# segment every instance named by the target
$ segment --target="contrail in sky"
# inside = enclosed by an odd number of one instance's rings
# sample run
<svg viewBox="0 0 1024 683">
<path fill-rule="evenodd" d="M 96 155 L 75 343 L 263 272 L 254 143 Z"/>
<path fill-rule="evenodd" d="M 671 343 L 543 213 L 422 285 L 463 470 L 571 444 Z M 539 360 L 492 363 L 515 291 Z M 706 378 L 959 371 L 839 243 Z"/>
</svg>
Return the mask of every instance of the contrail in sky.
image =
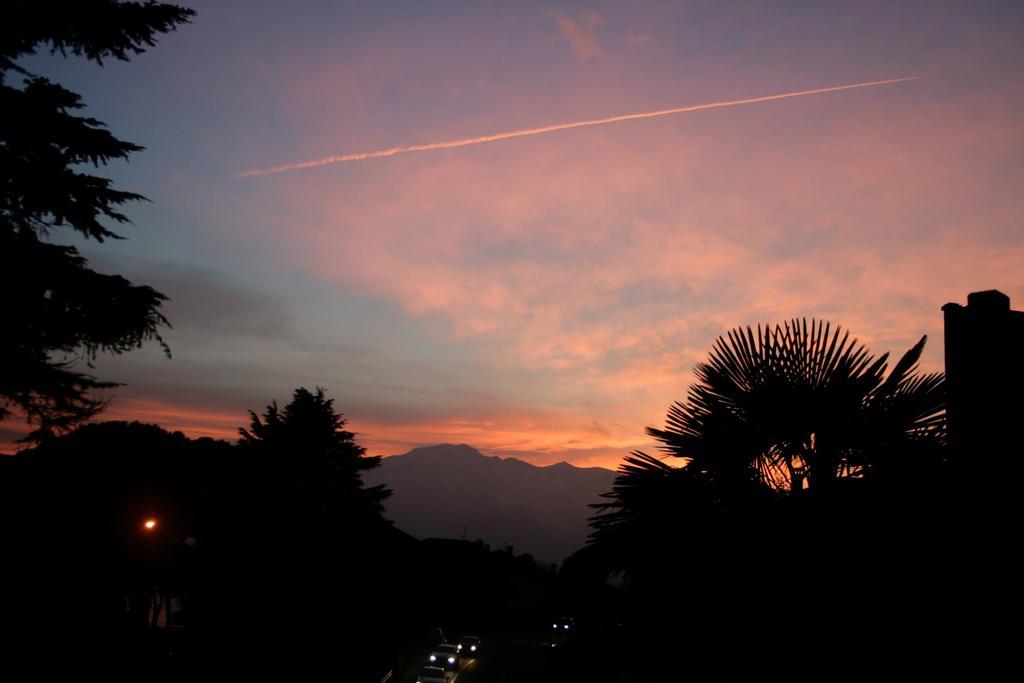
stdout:
<svg viewBox="0 0 1024 683">
<path fill-rule="evenodd" d="M 629 114 L 557 124 L 448 141 L 421 144 L 373 151 L 330 156 L 317 159 L 265 168 L 247 170 L 236 174 L 236 178 L 265 175 L 294 170 L 313 168 L 337 163 L 393 156 L 400 154 L 455 148 L 584 127 L 608 124 L 632 120 L 652 118 L 682 113 L 752 104 L 797 97 L 892 84 L 915 80 L 917 76 L 906 77 L 805 90 L 751 98 L 722 101 L 640 113 Z"/>
</svg>

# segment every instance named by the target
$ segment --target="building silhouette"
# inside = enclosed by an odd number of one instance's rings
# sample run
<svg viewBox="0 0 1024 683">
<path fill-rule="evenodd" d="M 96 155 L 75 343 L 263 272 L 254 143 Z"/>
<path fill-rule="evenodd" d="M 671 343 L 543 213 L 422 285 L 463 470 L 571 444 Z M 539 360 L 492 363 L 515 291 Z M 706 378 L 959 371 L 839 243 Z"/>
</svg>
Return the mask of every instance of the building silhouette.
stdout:
<svg viewBox="0 0 1024 683">
<path fill-rule="evenodd" d="M 943 306 L 945 333 L 945 367 L 947 386 L 947 424 L 949 443 L 956 453 L 969 454 L 972 462 L 993 473 L 1003 470 L 1012 462 L 1009 456 L 1019 455 L 1022 450 L 1018 434 L 1024 418 L 1024 312 L 1011 310 L 1009 297 L 995 289 L 968 294 L 967 306 L 949 302 Z"/>
</svg>

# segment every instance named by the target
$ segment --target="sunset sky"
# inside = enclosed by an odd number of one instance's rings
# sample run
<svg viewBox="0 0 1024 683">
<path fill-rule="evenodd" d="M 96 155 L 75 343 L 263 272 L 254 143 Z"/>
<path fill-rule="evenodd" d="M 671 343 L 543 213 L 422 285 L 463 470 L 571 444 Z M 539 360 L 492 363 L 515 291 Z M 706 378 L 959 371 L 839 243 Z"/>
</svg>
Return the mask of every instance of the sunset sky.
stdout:
<svg viewBox="0 0 1024 683">
<path fill-rule="evenodd" d="M 651 447 L 642 429 L 661 424 L 668 404 L 685 397 L 692 371 L 718 335 L 737 325 L 816 316 L 847 326 L 876 352 L 901 353 L 927 333 L 926 369 L 942 369 L 942 304 L 980 289 L 998 288 L 1024 309 L 1024 2 L 448 2 L 297 2 L 191 1 L 199 16 L 129 64 L 38 57 L 22 64 L 83 94 L 91 115 L 147 150 L 100 172 L 153 201 L 130 206 L 125 242 L 76 243 L 99 271 L 120 273 L 169 295 L 171 361 L 155 346 L 97 363 L 99 377 L 123 382 L 104 418 L 149 420 L 190 434 L 234 438 L 247 413 L 302 386 L 324 385 L 371 454 L 394 454 L 437 442 L 468 443 L 488 454 L 613 468 L 631 449 Z M 331 156 L 453 140 L 569 122 L 909 76 L 908 82 L 567 130 L 475 145 L 244 178 L 239 172 Z"/>
</svg>

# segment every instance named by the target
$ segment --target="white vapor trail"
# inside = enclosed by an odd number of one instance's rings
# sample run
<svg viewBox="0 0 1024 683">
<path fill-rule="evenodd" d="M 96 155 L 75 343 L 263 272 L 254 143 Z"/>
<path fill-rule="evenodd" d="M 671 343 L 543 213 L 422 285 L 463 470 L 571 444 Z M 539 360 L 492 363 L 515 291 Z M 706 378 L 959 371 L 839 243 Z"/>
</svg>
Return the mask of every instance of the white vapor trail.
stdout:
<svg viewBox="0 0 1024 683">
<path fill-rule="evenodd" d="M 797 97 L 879 86 L 916 80 L 918 76 L 905 77 L 797 91 L 765 96 L 708 103 L 661 110 L 570 122 L 448 141 L 429 143 L 365 152 L 335 155 L 312 160 L 244 171 L 236 174 L 236 178 L 266 175 L 288 171 L 318 167 L 338 163 L 394 156 L 400 154 L 454 148 L 578 128 L 706 110 L 752 104 Z"/>
</svg>

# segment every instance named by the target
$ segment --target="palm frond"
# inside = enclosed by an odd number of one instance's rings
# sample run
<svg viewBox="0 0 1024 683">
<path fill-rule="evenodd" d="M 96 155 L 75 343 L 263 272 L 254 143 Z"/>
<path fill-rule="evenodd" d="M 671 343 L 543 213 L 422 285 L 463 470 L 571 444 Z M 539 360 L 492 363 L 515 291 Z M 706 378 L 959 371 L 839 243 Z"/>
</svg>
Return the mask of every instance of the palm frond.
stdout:
<svg viewBox="0 0 1024 683">
<path fill-rule="evenodd" d="M 688 460 L 722 482 L 741 484 L 754 480 L 774 488 L 792 479 L 791 473 L 805 470 L 819 482 L 861 471 L 864 458 L 856 454 L 872 448 L 872 442 L 889 444 L 941 433 L 945 407 L 942 375 L 919 375 L 917 363 L 927 340 L 926 336 L 905 353 L 887 377 L 889 353 L 877 357 L 849 331 L 833 323 L 804 318 L 777 324 L 733 329 L 716 339 L 707 360 L 695 366 L 696 383 L 689 389 L 686 402 L 671 405 L 663 428 L 647 428 L 647 434 L 659 442 L 661 452 Z M 797 458 L 803 463 L 799 469 L 792 465 Z"/>
</svg>

